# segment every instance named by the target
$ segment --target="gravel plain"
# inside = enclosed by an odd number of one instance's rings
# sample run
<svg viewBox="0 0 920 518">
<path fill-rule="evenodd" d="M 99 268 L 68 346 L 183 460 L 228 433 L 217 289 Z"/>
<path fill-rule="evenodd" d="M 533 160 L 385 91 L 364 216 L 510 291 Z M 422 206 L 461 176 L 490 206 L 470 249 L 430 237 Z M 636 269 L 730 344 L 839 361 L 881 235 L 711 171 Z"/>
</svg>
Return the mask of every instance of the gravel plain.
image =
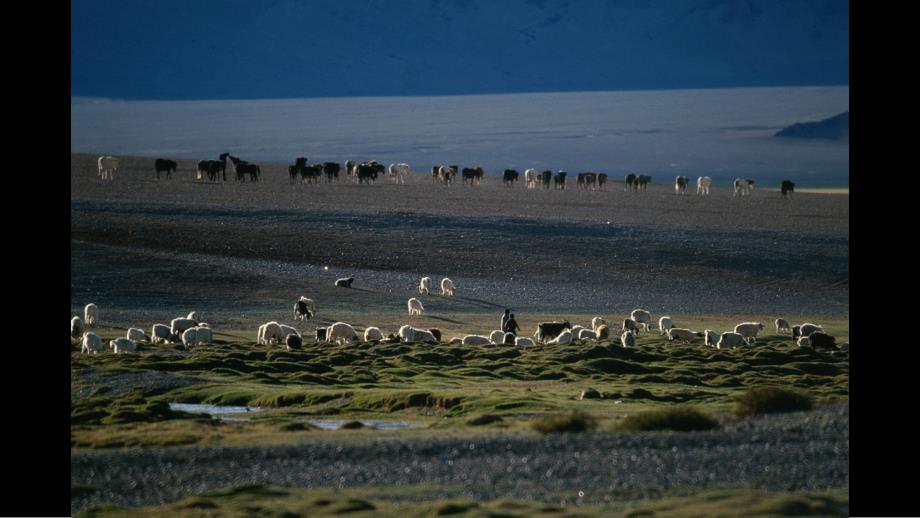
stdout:
<svg viewBox="0 0 920 518">
<path fill-rule="evenodd" d="M 672 185 L 653 184 L 647 192 L 626 193 L 619 182 L 611 181 L 607 191 L 565 190 L 527 190 L 520 182 L 508 189 L 492 174 L 479 186 L 438 187 L 426 172 L 413 173 L 408 183 L 291 185 L 282 165 L 265 165 L 262 182 L 195 182 L 192 161 L 182 161 L 174 179 L 156 181 L 149 158 L 126 158 L 115 182 L 98 181 L 92 155 L 72 155 L 71 247 L 72 309 L 75 313 L 89 301 L 101 306 L 109 322 L 125 326 L 173 318 L 177 307 L 209 312 L 220 326 L 239 316 L 277 311 L 280 319 L 300 294 L 312 297 L 334 320 L 336 312 L 405 312 L 405 301 L 416 294 L 421 276 L 450 277 L 459 288 L 455 300 L 438 299 L 431 310 L 445 316 L 458 312 L 491 312 L 506 306 L 529 312 L 626 313 L 639 306 L 656 314 L 679 313 L 709 314 L 846 315 L 849 308 L 848 195 L 798 194 L 789 201 L 764 188 L 743 199 L 733 197 L 727 187 L 713 187 L 712 196 L 675 196 Z M 355 276 L 355 290 L 335 289 L 335 278 Z"/>
<path fill-rule="evenodd" d="M 96 491 L 82 491 L 72 499 L 72 513 L 106 501 L 129 506 L 162 504 L 207 491 L 240 484 L 268 484 L 286 487 L 323 488 L 376 485 L 436 484 L 443 487 L 442 492 L 428 497 L 462 497 L 475 499 L 516 498 L 563 501 L 612 502 L 677 487 L 747 486 L 774 491 L 825 490 L 849 486 L 849 407 L 844 403 L 808 411 L 751 418 L 708 432 L 613 433 L 601 432 L 538 435 L 527 433 L 508 433 L 486 436 L 403 439 L 398 432 L 372 432 L 375 436 L 358 440 L 315 440 L 303 445 L 240 448 L 218 447 L 156 448 L 71 454 L 72 485 L 93 487 Z"/>
</svg>

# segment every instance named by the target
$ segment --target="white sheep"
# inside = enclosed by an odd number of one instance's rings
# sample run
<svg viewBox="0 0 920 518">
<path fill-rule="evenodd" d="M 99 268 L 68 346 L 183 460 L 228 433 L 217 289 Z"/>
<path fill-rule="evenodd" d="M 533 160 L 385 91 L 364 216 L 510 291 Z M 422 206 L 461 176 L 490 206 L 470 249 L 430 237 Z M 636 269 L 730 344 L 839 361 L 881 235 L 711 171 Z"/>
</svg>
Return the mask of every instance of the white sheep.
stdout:
<svg viewBox="0 0 920 518">
<path fill-rule="evenodd" d="M 197 326 L 197 321 L 190 319 L 182 317 L 178 317 L 171 321 L 171 333 L 176 335 L 180 335 L 186 330 Z"/>
<path fill-rule="evenodd" d="M 712 181 L 709 176 L 702 176 L 697 178 L 697 195 L 710 195 L 709 189 Z"/>
<path fill-rule="evenodd" d="M 71 338 L 76 339 L 80 338 L 82 336 L 84 327 L 82 321 L 79 316 L 76 316 L 71 319 Z"/>
<path fill-rule="evenodd" d="M 380 329 L 376 327 L 367 327 L 364 333 L 364 341 L 366 342 L 383 340 L 384 337 Z"/>
<path fill-rule="evenodd" d="M 791 333 L 791 328 L 787 320 L 780 318 L 775 319 L 775 324 L 777 335 L 781 331 L 790 331 Z"/>
<path fill-rule="evenodd" d="M 630 330 L 626 330 L 620 337 L 621 345 L 625 348 L 631 347 L 635 347 L 636 343 L 635 336 Z"/>
<path fill-rule="evenodd" d="M 333 343 L 337 343 L 340 345 L 345 345 L 353 341 L 361 341 L 353 326 L 343 322 L 336 322 L 327 328 L 327 342 Z"/>
<path fill-rule="evenodd" d="M 763 324 L 756 322 L 748 322 L 735 325 L 734 332 L 741 335 L 750 343 L 754 342 L 759 331 L 763 330 Z"/>
<path fill-rule="evenodd" d="M 199 321 L 200 319 L 198 313 L 194 311 L 193 311 L 188 314 L 186 318 L 190 320 Z"/>
<path fill-rule="evenodd" d="M 419 289 L 419 294 L 426 294 L 426 295 L 430 294 L 431 284 L 432 281 L 430 277 L 423 277 L 420 282 Z"/>
<path fill-rule="evenodd" d="M 104 348 L 102 340 L 99 336 L 91 332 L 86 332 L 83 336 L 81 351 L 84 354 L 96 354 L 104 351 Z"/>
<path fill-rule="evenodd" d="M 659 320 L 659 325 L 660 335 L 666 334 L 667 330 L 673 327 L 673 322 L 670 316 L 662 316 Z"/>
<path fill-rule="evenodd" d="M 301 336 L 299 331 L 295 328 L 291 326 L 282 324 L 278 324 L 281 329 L 282 333 L 285 337 L 290 334 L 294 334 L 298 336 Z"/>
<path fill-rule="evenodd" d="M 199 326 L 194 328 L 196 332 L 196 336 L 195 340 L 197 344 L 210 344 L 212 341 L 212 330 L 208 327 L 203 327 Z"/>
<path fill-rule="evenodd" d="M 677 340 L 688 342 L 692 341 L 696 337 L 696 333 L 688 329 L 682 328 L 677 328 L 673 327 L 667 330 L 668 341 L 672 341 Z"/>
<path fill-rule="evenodd" d="M 197 327 L 193 327 L 185 330 L 181 335 L 181 339 L 183 344 L 187 346 L 197 345 Z"/>
<path fill-rule="evenodd" d="M 413 297 L 408 300 L 408 307 L 409 315 L 420 315 L 424 312 L 424 307 L 419 299 Z"/>
<path fill-rule="evenodd" d="M 649 328 L 649 324 L 652 320 L 651 315 L 648 311 L 640 309 L 634 309 L 630 314 L 630 318 L 638 324 L 642 324 L 647 332 Z"/>
<path fill-rule="evenodd" d="M 440 283 L 441 291 L 443 296 L 454 296 L 456 290 L 456 286 L 454 284 L 451 279 L 444 277 Z"/>
<path fill-rule="evenodd" d="M 823 327 L 816 324 L 806 323 L 799 326 L 800 336 L 809 336 L 816 331 L 824 331 Z"/>
<path fill-rule="evenodd" d="M 639 331 L 639 324 L 634 320 L 630 318 L 627 318 L 623 320 L 621 327 L 621 331 L 630 331 L 637 335 Z"/>
<path fill-rule="evenodd" d="M 601 325 L 607 324 L 606 323 L 606 322 L 603 318 L 599 317 L 594 317 L 592 320 L 592 330 L 597 331 L 597 328 Z"/>
<path fill-rule="evenodd" d="M 137 342 L 150 342 L 150 337 L 145 334 L 142 329 L 136 328 L 130 328 L 127 330 L 126 337 L 128 339 Z"/>
<path fill-rule="evenodd" d="M 272 342 L 280 343 L 285 339 L 286 335 L 282 330 L 281 325 L 275 321 L 274 321 L 263 324 L 259 329 L 257 339 L 258 344 L 266 345 Z"/>
<path fill-rule="evenodd" d="M 489 345 L 493 343 L 490 338 L 485 336 L 479 335 L 465 335 L 462 340 L 462 345 Z"/>
<path fill-rule="evenodd" d="M 716 347 L 717 344 L 720 338 L 720 334 L 708 329 L 704 330 L 704 344 L 711 347 Z"/>
<path fill-rule="evenodd" d="M 564 329 L 556 338 L 547 343 L 552 344 L 569 344 L 573 341 L 573 336 L 572 331 L 568 329 Z"/>
<path fill-rule="evenodd" d="M 587 329 L 581 329 L 578 335 L 578 339 L 583 340 L 597 340 L 598 336 L 597 332 Z"/>
<path fill-rule="evenodd" d="M 743 335 L 735 332 L 725 332 L 720 335 L 719 340 L 716 345 L 716 349 L 726 349 L 744 345 L 748 343 Z"/>
<path fill-rule="evenodd" d="M 495 330 L 490 333 L 489 338 L 492 344 L 502 344 L 504 340 L 505 332 L 500 330 Z"/>
<path fill-rule="evenodd" d="M 198 327 L 204 327 L 209 328 L 211 327 L 209 323 L 203 322 L 199 322 L 197 326 Z"/>
<path fill-rule="evenodd" d="M 91 303 L 86 305 L 84 311 L 84 321 L 87 326 L 91 327 L 95 327 L 98 317 L 98 308 L 95 303 Z"/>
<path fill-rule="evenodd" d="M 415 328 L 409 325 L 404 325 L 399 329 L 398 334 L 402 341 L 407 342 L 415 342 L 438 343 L 438 339 L 429 331 Z"/>
<path fill-rule="evenodd" d="M 535 342 L 531 338 L 523 337 L 516 337 L 515 342 L 515 346 L 530 347 L 535 346 Z"/>
<path fill-rule="evenodd" d="M 109 344 L 110 349 L 116 354 L 120 354 L 128 352 L 137 352 L 137 344 L 133 341 L 126 338 L 116 338 L 118 339 L 111 340 Z"/>
<path fill-rule="evenodd" d="M 572 326 L 570 330 L 573 336 L 573 337 L 577 337 L 580 332 L 585 329 L 587 329 L 583 326 L 577 324 Z"/>
<path fill-rule="evenodd" d="M 165 343 L 171 340 L 173 336 L 170 331 L 170 327 L 164 324 L 154 324 L 151 329 L 150 335 L 152 343 L 156 344 L 159 343 Z"/>
</svg>

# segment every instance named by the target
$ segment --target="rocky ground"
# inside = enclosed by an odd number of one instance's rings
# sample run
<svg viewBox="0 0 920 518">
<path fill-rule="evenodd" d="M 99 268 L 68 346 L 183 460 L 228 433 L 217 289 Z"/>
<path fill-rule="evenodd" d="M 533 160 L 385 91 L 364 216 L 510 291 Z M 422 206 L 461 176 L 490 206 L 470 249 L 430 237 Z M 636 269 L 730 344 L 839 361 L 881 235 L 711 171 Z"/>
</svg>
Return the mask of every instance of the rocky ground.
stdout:
<svg viewBox="0 0 920 518">
<path fill-rule="evenodd" d="M 753 418 L 726 426 L 719 431 L 684 433 L 669 432 L 636 434 L 603 432 L 539 435 L 523 433 L 467 437 L 401 439 L 398 432 L 358 441 L 313 441 L 307 444 L 278 447 L 229 448 L 221 447 L 164 448 L 76 453 L 71 456 L 72 484 L 99 489 L 77 493 L 72 500 L 73 513 L 105 501 L 132 506 L 160 504 L 227 486 L 255 483 L 289 487 L 347 487 L 351 486 L 433 484 L 444 487 L 441 494 L 430 494 L 430 498 L 459 496 L 479 500 L 502 498 L 546 499 L 549 495 L 576 500 L 582 491 L 585 501 L 609 502 L 669 488 L 688 487 L 747 486 L 778 491 L 817 490 L 845 487 L 849 484 L 849 411 L 845 403 L 810 411 Z"/>
</svg>

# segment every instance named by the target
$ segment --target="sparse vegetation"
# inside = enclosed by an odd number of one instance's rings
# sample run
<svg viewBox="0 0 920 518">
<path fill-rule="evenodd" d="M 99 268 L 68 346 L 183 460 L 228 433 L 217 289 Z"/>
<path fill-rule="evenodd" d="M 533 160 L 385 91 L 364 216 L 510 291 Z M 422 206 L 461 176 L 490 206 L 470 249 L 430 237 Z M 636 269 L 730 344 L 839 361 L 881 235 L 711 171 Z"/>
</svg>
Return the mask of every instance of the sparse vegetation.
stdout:
<svg viewBox="0 0 920 518">
<path fill-rule="evenodd" d="M 617 429 L 621 431 L 628 431 L 632 432 L 668 430 L 684 432 L 688 431 L 707 430 L 716 428 L 720 425 L 716 420 L 695 408 L 678 406 L 678 407 L 650 410 L 627 416 L 618 424 Z"/>
<path fill-rule="evenodd" d="M 570 432 L 584 432 L 596 427 L 597 423 L 595 418 L 585 413 L 577 411 L 567 415 L 559 415 L 547 416 L 534 420 L 531 425 L 532 429 L 542 434 Z"/>
<path fill-rule="evenodd" d="M 811 397 L 798 391 L 775 387 L 753 387 L 739 397 L 738 406 L 736 413 L 739 417 L 744 417 L 761 414 L 810 410 L 813 405 Z"/>
</svg>

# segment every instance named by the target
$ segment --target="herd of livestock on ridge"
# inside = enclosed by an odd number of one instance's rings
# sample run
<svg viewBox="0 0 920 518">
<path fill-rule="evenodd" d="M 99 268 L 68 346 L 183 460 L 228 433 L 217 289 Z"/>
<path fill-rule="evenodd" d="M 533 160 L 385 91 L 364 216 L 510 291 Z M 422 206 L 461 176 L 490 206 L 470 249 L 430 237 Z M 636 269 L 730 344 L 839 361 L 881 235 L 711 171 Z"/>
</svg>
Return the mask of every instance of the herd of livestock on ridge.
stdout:
<svg viewBox="0 0 920 518">
<path fill-rule="evenodd" d="M 517 336 L 518 324 L 510 325 L 514 314 L 502 316 L 501 330 L 494 330 L 488 335 L 455 336 L 446 342 L 450 345 L 481 346 L 500 345 L 530 347 L 542 344 L 570 344 L 576 342 L 608 340 L 615 331 L 623 348 L 635 347 L 640 330 L 650 331 L 654 322 L 650 312 L 635 308 L 626 319 L 609 323 L 602 317 L 594 317 L 589 326 L 573 325 L 568 321 L 539 323 L 532 338 Z M 212 344 L 212 327 L 193 311 L 186 316 L 173 319 L 169 325 L 158 323 L 152 326 L 149 334 L 136 327 L 128 328 L 126 336 L 109 341 L 108 348 L 115 353 L 137 352 L 137 343 L 181 343 L 187 346 Z M 765 326 L 759 322 L 742 322 L 731 331 L 721 333 L 708 329 L 700 333 L 675 326 L 671 316 L 662 316 L 657 320 L 659 335 L 667 335 L 668 343 L 676 340 L 689 343 L 701 337 L 705 345 L 718 349 L 724 349 L 754 345 L 758 334 Z M 800 347 L 834 350 L 849 350 L 849 343 L 840 344 L 819 325 L 808 323 L 790 327 L 788 320 L 779 318 L 774 321 L 777 334 L 783 331 L 791 332 L 793 341 Z M 396 343 L 442 343 L 442 332 L 436 328 L 420 329 L 407 324 L 400 327 L 397 333 L 385 336 L 379 327 L 366 327 L 363 333 L 363 342 Z M 99 308 L 92 302 L 84 308 L 84 319 L 74 315 L 71 320 L 71 339 L 82 340 L 81 352 L 87 354 L 105 352 L 106 348 L 98 334 L 83 331 L 85 327 L 95 327 L 99 322 Z M 256 338 L 258 345 L 278 344 L 289 350 L 302 348 L 304 337 L 295 327 L 272 321 L 259 326 Z M 336 343 L 343 345 L 362 342 L 362 337 L 352 324 L 337 322 L 326 327 L 316 327 L 314 340 L 318 343 Z M 302 296 L 293 305 L 293 319 L 302 321 L 316 317 L 316 303 L 311 299 Z M 408 299 L 408 315 L 423 315 L 424 307 L 417 297 Z M 457 288 L 449 278 L 441 281 L 442 296 L 453 296 Z M 419 287 L 420 294 L 430 294 L 431 279 L 424 276 Z M 336 287 L 350 287 L 354 278 L 336 280 Z"/>
<path fill-rule="evenodd" d="M 227 181 L 227 168 L 237 181 L 245 182 L 247 175 L 251 181 L 258 181 L 261 175 L 261 166 L 240 159 L 226 152 L 219 155 L 219 160 L 203 160 L 198 162 L 195 178 L 199 181 Z M 357 163 L 350 160 L 344 163 L 344 174 L 354 183 L 373 183 L 380 177 L 388 178 L 393 182 L 402 184 L 410 173 L 410 165 L 403 163 L 391 164 L 387 167 L 373 160 Z M 298 157 L 293 165 L 288 166 L 291 183 L 318 184 L 324 178 L 327 183 L 338 182 L 343 166 L 337 162 L 329 162 L 307 165 L 307 157 Z M 431 175 L 438 184 L 451 186 L 460 174 L 463 184 L 479 185 L 485 175 L 482 167 L 460 169 L 457 165 L 436 165 L 431 168 Z M 538 171 L 534 169 L 528 169 L 523 173 L 527 188 L 565 189 L 567 172 Z M 576 187 L 586 189 L 605 190 L 608 177 L 606 173 L 584 172 L 576 175 Z M 118 167 L 118 158 L 110 156 L 99 156 L 98 161 L 98 174 L 101 179 L 113 180 Z M 624 177 L 626 190 L 638 191 L 645 190 L 652 179 L 650 175 L 630 173 Z M 167 180 L 178 169 L 177 161 L 156 158 L 154 166 L 157 179 L 164 173 Z M 734 197 L 752 194 L 755 180 L 736 178 L 733 182 Z M 708 195 L 712 179 L 708 176 L 701 176 L 696 179 L 697 195 Z M 691 181 L 687 176 L 676 176 L 675 183 L 675 194 L 684 194 Z M 519 176 L 518 170 L 506 169 L 502 176 L 502 183 L 511 188 Z M 779 186 L 783 199 L 794 192 L 795 183 L 784 179 Z"/>
</svg>

